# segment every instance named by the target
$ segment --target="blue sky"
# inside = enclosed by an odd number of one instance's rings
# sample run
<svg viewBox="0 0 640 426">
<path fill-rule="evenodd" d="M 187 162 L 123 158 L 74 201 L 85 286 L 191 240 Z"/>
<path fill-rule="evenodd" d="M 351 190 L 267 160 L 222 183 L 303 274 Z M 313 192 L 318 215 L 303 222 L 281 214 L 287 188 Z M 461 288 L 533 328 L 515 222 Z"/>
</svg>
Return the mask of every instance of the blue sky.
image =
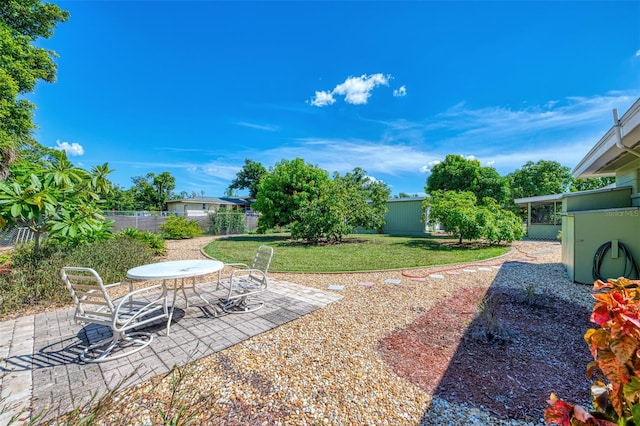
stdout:
<svg viewBox="0 0 640 426">
<path fill-rule="evenodd" d="M 71 14 L 68 22 L 59 25 L 53 37 L 38 44 L 58 52 L 58 80 L 55 84 L 40 83 L 28 98 L 37 105 L 35 138 L 44 145 L 66 150 L 74 163 L 86 168 L 107 162 L 114 171 L 111 181 L 129 189 L 132 177 L 168 171 L 176 178 L 176 190 L 221 197 L 247 158 L 269 167 L 284 159 L 301 158 L 330 172 L 345 173 L 359 166 L 398 193 L 422 194 L 430 168 L 449 153 L 472 157 L 506 175 L 529 161 L 554 160 L 573 168 L 612 125 L 612 108 L 622 114 L 640 95 L 640 1 L 439 2 L 293 1 L 280 2 L 164 1 L 53 1 Z"/>
</svg>

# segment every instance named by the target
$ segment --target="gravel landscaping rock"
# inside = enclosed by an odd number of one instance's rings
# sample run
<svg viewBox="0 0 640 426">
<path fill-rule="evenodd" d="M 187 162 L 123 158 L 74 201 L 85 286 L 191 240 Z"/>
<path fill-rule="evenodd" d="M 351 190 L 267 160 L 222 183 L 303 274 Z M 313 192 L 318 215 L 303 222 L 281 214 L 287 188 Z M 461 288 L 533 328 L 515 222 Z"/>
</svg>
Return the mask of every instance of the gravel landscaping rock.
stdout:
<svg viewBox="0 0 640 426">
<path fill-rule="evenodd" d="M 508 255 L 475 264 L 453 265 L 405 270 L 336 274 L 269 273 L 272 278 L 326 291 L 330 287 L 344 296 L 340 301 L 180 368 L 178 373 L 160 376 L 117 393 L 113 404 L 100 413 L 95 424 L 154 424 L 160 411 L 172 417 L 182 408 L 182 419 L 197 424 L 224 425 L 485 425 L 543 425 L 540 418 L 506 418 L 495 410 L 475 403 L 473 398 L 459 398 L 455 401 L 427 392 L 412 380 L 399 376 L 380 352 L 380 341 L 405 329 L 436 307 L 467 289 L 482 293 L 490 288 L 511 289 L 522 294 L 533 293 L 538 297 L 570 302 L 590 310 L 593 304 L 590 287 L 570 282 L 560 261 L 560 244 L 555 242 L 524 241 L 515 243 Z M 166 260 L 191 259 L 206 256 L 200 251 L 213 237 L 169 242 Z M 436 364 L 416 365 L 416 374 L 435 376 L 448 369 L 451 359 L 447 357 Z M 511 385 L 505 378 L 497 377 L 485 385 L 493 392 Z M 541 414 L 545 407 L 545 401 L 537 401 Z M 409 354 L 401 352 L 396 356 L 416 359 Z M 472 318 L 476 313 L 475 307 L 466 313 Z M 544 381 L 545 371 L 540 371 L 540 381 Z"/>
</svg>

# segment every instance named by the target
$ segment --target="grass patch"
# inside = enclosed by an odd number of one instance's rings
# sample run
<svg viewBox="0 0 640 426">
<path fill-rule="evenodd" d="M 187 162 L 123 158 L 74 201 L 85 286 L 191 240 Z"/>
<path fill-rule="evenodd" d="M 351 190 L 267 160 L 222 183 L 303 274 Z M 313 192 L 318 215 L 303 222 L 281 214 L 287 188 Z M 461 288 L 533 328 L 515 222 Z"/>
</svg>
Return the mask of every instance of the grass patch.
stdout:
<svg viewBox="0 0 640 426">
<path fill-rule="evenodd" d="M 274 247 L 274 255 L 270 270 L 285 272 L 330 272 L 396 269 L 443 264 L 478 261 L 504 254 L 509 250 L 509 246 L 490 246 L 478 243 L 469 243 L 457 244 L 457 239 L 445 237 L 403 237 L 383 235 L 354 234 L 348 236 L 342 244 L 330 244 L 314 246 L 291 240 L 288 234 L 267 235 L 234 236 L 216 240 L 207 245 L 203 250 L 209 255 L 226 263 L 239 262 L 250 264 L 258 246 L 263 244 Z"/>
</svg>

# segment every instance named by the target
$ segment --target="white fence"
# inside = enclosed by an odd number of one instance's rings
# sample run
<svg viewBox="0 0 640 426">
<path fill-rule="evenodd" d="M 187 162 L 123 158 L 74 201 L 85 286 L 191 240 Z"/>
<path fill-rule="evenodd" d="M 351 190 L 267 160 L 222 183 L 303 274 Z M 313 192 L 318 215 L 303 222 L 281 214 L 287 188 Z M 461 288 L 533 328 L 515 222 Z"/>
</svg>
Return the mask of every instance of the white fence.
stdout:
<svg viewBox="0 0 640 426">
<path fill-rule="evenodd" d="M 34 237 L 34 233 L 29 229 L 24 227 L 18 228 L 12 228 L 0 230 L 0 247 L 6 247 L 14 245 L 31 241 Z"/>
<path fill-rule="evenodd" d="M 166 221 L 167 216 L 173 215 L 175 213 L 161 212 L 108 211 L 110 212 L 104 212 L 105 219 L 109 221 L 114 220 L 112 231 L 117 232 L 127 228 L 134 228 L 155 233 L 159 233 L 159 226 Z M 20 228 L 10 228 L 0 230 L 0 247 L 8 247 L 31 241 L 35 238 L 32 231 L 27 228 Z M 257 229 L 257 223 L 259 214 L 254 212 L 245 212 L 245 226 L 247 231 L 253 231 Z M 189 220 L 194 220 L 199 223 L 202 228 L 205 232 L 209 230 L 210 220 L 209 215 L 187 216 Z"/>
</svg>

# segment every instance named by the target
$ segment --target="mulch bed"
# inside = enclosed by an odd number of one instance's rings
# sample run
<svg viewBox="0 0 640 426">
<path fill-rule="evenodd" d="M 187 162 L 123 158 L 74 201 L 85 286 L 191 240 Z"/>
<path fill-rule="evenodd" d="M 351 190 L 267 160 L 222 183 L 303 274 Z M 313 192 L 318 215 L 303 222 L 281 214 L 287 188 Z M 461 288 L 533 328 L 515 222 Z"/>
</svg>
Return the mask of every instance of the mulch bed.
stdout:
<svg viewBox="0 0 640 426">
<path fill-rule="evenodd" d="M 412 382 L 428 393 L 451 402 L 464 403 L 483 408 L 500 418 L 536 420 L 541 418 L 551 391 L 566 401 L 585 403 L 590 402 L 589 383 L 585 377 L 586 365 L 592 358 L 582 337 L 590 326 L 588 310 L 577 305 L 540 296 L 527 298 L 526 294 L 507 289 L 491 288 L 465 288 L 422 315 L 405 329 L 396 332 L 379 342 L 378 350 L 396 374 Z"/>
</svg>

